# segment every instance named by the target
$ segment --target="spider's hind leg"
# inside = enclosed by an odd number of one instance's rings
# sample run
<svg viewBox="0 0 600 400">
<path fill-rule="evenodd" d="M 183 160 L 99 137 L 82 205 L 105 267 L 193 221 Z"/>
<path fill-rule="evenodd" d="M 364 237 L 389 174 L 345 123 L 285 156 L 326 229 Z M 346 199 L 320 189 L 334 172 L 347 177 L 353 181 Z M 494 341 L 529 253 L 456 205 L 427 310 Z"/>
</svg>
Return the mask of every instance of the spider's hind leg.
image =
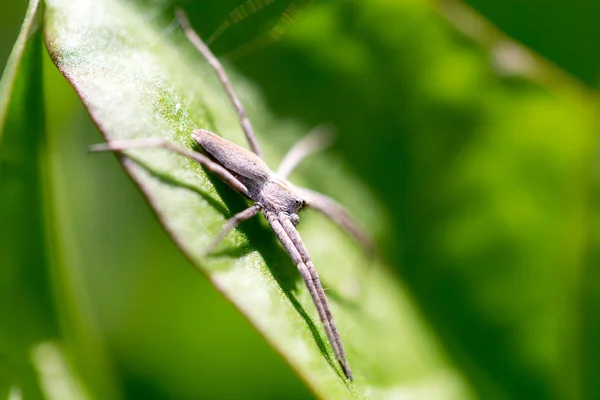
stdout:
<svg viewBox="0 0 600 400">
<path fill-rule="evenodd" d="M 90 147 L 90 152 L 121 152 L 132 149 L 151 148 L 161 148 L 178 153 L 199 163 L 216 175 L 227 184 L 235 190 L 249 198 L 249 192 L 246 186 L 242 183 L 226 169 L 203 154 L 193 151 L 171 142 L 162 138 L 142 138 L 136 139 L 117 140 L 105 143 L 97 144 Z"/>
</svg>

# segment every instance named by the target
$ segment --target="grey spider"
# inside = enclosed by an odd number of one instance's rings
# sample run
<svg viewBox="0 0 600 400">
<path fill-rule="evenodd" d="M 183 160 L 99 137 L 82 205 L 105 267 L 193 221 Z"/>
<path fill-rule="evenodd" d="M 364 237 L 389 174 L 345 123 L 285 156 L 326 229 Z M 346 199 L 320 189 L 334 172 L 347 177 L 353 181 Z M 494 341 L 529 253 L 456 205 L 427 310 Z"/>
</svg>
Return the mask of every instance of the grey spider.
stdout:
<svg viewBox="0 0 600 400">
<path fill-rule="evenodd" d="M 262 212 L 281 243 L 298 269 L 309 291 L 337 359 L 347 379 L 353 378 L 338 331 L 332 316 L 325 293 L 308 251 L 295 227 L 299 221 L 298 212 L 305 207 L 310 207 L 322 213 L 344 229 L 367 249 L 372 247 L 370 239 L 352 219 L 344 208 L 332 199 L 324 195 L 305 188 L 297 187 L 287 180 L 288 176 L 305 157 L 323 148 L 327 143 L 322 127 L 318 127 L 310 134 L 293 146 L 283 159 L 277 171 L 273 172 L 263 161 L 262 153 L 251 124 L 221 64 L 191 27 L 187 18 L 181 10 L 177 10 L 177 16 L 186 35 L 190 41 L 210 63 L 224 87 L 238 114 L 241 125 L 252 151 L 248 150 L 213 133 L 202 129 L 194 130 L 192 137 L 207 155 L 190 150 L 160 138 L 137 139 L 116 141 L 92 146 L 91 151 L 122 151 L 135 148 L 147 148 L 160 147 L 173 151 L 198 162 L 238 192 L 254 202 L 251 206 L 231 217 L 208 248 L 213 249 L 225 235 L 240 223 Z"/>
</svg>

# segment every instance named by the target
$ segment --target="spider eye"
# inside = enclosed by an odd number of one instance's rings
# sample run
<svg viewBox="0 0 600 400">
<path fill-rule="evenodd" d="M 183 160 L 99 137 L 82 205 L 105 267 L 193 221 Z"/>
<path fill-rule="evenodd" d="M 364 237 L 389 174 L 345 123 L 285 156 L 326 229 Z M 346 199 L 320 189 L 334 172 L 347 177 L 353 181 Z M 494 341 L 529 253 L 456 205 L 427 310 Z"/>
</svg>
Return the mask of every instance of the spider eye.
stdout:
<svg viewBox="0 0 600 400">
<path fill-rule="evenodd" d="M 305 200 L 297 200 L 296 203 L 298 207 L 298 208 L 302 208 L 304 207 L 306 203 Z"/>
</svg>

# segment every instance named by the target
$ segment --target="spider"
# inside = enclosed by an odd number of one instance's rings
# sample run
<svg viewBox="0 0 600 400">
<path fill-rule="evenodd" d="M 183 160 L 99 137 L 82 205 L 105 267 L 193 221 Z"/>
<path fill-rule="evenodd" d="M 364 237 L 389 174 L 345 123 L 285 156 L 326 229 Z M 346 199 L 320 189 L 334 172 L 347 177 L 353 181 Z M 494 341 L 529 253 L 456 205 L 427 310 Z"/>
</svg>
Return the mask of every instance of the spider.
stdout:
<svg viewBox="0 0 600 400">
<path fill-rule="evenodd" d="M 367 249 L 372 246 L 369 238 L 353 220 L 345 209 L 331 198 L 308 189 L 295 186 L 286 178 L 304 158 L 326 146 L 327 142 L 322 125 L 292 147 L 283 159 L 277 171 L 272 171 L 263 160 L 262 153 L 251 124 L 239 99 L 235 93 L 222 65 L 192 28 L 185 14 L 180 10 L 176 10 L 177 17 L 188 39 L 207 60 L 216 72 L 239 116 L 241 126 L 249 143 L 251 151 L 229 141 L 207 130 L 199 129 L 193 131 L 192 137 L 206 154 L 193 151 L 161 138 L 121 140 L 92 146 L 91 151 L 122 151 L 135 148 L 152 148 L 161 147 L 195 160 L 235 190 L 254 202 L 251 206 L 231 217 L 210 245 L 209 250 L 213 249 L 225 235 L 240 223 L 262 212 L 281 243 L 298 269 L 309 291 L 339 364 L 348 380 L 353 379 L 339 333 L 333 319 L 324 290 L 309 254 L 296 228 L 299 221 L 298 212 L 307 206 L 320 212 L 344 229 Z"/>
</svg>

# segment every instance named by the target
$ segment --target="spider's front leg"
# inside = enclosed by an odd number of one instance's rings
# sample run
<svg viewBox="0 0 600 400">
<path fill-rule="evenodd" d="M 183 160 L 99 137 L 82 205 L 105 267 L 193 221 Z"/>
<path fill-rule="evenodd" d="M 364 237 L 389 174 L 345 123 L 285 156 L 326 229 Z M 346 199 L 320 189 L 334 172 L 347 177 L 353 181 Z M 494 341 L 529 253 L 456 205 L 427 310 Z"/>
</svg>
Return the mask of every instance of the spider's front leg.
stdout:
<svg viewBox="0 0 600 400">
<path fill-rule="evenodd" d="M 319 279 L 317 272 L 301 239 L 290 218 L 289 214 L 283 212 L 278 214 L 270 211 L 265 213 L 266 218 L 282 244 L 290 256 L 297 267 L 308 289 L 312 299 L 316 307 L 326 332 L 328 339 L 331 344 L 337 359 L 347 379 L 352 380 L 353 378 L 343 347 L 339 333 L 333 319 L 326 296 Z"/>
</svg>

